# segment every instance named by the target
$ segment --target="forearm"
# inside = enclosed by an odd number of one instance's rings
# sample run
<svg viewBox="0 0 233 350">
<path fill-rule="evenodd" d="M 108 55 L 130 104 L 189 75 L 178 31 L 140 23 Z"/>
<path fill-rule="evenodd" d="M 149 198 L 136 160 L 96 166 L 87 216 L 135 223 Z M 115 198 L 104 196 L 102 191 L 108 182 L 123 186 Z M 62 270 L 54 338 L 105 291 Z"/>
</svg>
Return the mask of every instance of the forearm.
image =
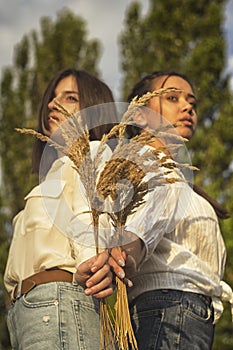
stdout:
<svg viewBox="0 0 233 350">
<path fill-rule="evenodd" d="M 129 287 L 132 286 L 132 282 L 130 278 L 135 272 L 143 261 L 146 254 L 146 248 L 142 240 L 138 238 L 134 235 L 134 239 L 130 242 L 120 247 L 113 247 L 110 251 L 109 263 L 113 271 L 118 277 L 122 278 Z M 131 233 L 127 232 L 127 234 L 133 235 Z"/>
<path fill-rule="evenodd" d="M 126 256 L 130 256 L 134 259 L 136 266 L 136 268 L 140 265 L 144 258 L 146 253 L 146 249 L 144 244 L 142 240 L 140 238 L 136 238 L 131 242 L 127 244 L 122 247 L 122 250 L 126 252 Z"/>
</svg>

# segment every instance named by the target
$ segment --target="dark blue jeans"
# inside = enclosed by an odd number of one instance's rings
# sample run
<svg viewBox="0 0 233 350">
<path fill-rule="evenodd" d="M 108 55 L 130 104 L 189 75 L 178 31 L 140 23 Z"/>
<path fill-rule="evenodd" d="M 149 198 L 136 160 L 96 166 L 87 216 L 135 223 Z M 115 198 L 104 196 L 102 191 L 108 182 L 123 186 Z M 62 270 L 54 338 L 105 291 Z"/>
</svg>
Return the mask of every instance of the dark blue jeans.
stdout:
<svg viewBox="0 0 233 350">
<path fill-rule="evenodd" d="M 209 350 L 212 348 L 214 333 L 214 327 L 213 320 L 214 314 L 211 300 L 199 294 L 192 293 L 173 290 L 158 290 L 144 293 L 138 297 L 131 303 L 130 307 L 132 323 L 138 343 L 139 350 L 171 350 L 175 349 L 184 350 Z"/>
</svg>

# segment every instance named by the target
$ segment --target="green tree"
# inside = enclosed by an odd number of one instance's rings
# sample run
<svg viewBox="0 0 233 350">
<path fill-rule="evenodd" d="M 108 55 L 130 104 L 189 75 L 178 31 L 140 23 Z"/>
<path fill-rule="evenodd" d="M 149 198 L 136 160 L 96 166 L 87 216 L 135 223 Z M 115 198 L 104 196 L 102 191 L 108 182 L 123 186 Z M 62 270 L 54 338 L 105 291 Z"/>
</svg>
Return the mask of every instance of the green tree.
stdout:
<svg viewBox="0 0 233 350">
<path fill-rule="evenodd" d="M 125 28 L 122 32 L 119 39 L 121 56 L 121 66 L 124 74 L 122 99 L 125 100 L 135 82 L 148 73 L 162 69 L 169 69 L 179 71 L 188 75 L 196 88 L 196 92 L 198 103 L 198 129 L 193 140 L 187 144 L 194 165 L 198 166 L 202 170 L 195 174 L 195 182 L 216 199 L 225 204 L 231 213 L 233 206 L 232 190 L 233 182 L 233 122 L 232 115 L 233 111 L 232 94 L 229 85 L 229 77 L 224 73 L 226 64 L 226 45 L 223 31 L 225 0 L 150 0 L 148 13 L 142 16 L 141 5 L 137 2 L 132 3 L 128 8 L 125 18 Z M 217 327 L 214 349 L 232 349 L 233 343 L 232 336 L 232 326 L 228 312 L 230 306 L 226 304 L 226 311 Z M 233 240 L 232 236 L 233 218 L 221 222 L 222 231 L 227 245 L 228 257 L 225 279 L 233 286 Z"/>
<path fill-rule="evenodd" d="M 40 32 L 33 31 L 23 37 L 21 41 L 15 48 L 13 65 L 5 68 L 2 73 L 0 102 L 1 106 L 0 125 L 0 155 L 2 162 L 2 183 L 0 196 L 1 200 L 0 225 L 1 232 L 0 239 L 0 326 L 0 347 L 10 345 L 6 329 L 4 308 L 6 308 L 6 296 L 3 285 L 3 278 L 11 230 L 11 221 L 13 217 L 24 205 L 24 196 L 36 183 L 38 179 L 31 171 L 31 153 L 33 142 L 33 138 L 29 136 L 20 134 L 15 131 L 14 127 L 23 127 L 36 128 L 38 111 L 43 92 L 51 77 L 59 70 L 68 67 L 87 70 L 97 76 L 100 75 L 97 68 L 101 47 L 99 41 L 87 38 L 87 30 L 85 21 L 80 17 L 75 15 L 68 9 L 64 9 L 57 14 L 55 22 L 48 17 L 42 17 L 40 23 Z"/>
<path fill-rule="evenodd" d="M 85 23 L 81 18 L 74 15 L 67 8 L 57 14 L 57 20 L 53 22 L 48 16 L 41 19 L 41 33 L 33 31 L 29 34 L 24 36 L 20 43 L 15 47 L 14 58 L 14 65 L 3 70 L 3 75 L 1 83 L 1 107 L 2 113 L 0 122 L 1 152 L 3 171 L 4 195 L 8 200 L 8 205 L 11 211 L 12 217 L 23 205 L 23 198 L 25 194 L 32 186 L 36 179 L 30 173 L 31 163 L 31 150 L 33 141 L 31 137 L 20 135 L 14 131 L 14 127 L 36 127 L 38 111 L 43 92 L 50 78 L 60 69 L 71 66 L 80 69 L 86 69 L 92 73 L 98 75 L 98 72 L 96 67 L 100 51 L 100 45 L 97 40 L 87 40 L 87 32 Z"/>
</svg>

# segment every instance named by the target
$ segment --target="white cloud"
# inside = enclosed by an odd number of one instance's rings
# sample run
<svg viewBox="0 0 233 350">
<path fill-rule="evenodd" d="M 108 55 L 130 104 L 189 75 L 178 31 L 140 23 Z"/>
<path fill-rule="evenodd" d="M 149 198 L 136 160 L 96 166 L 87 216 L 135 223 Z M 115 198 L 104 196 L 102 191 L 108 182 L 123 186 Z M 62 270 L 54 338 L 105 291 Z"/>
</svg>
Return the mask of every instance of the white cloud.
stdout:
<svg viewBox="0 0 233 350">
<path fill-rule="evenodd" d="M 21 41 L 23 35 L 27 34 L 32 30 L 39 30 L 41 17 L 48 16 L 55 19 L 58 11 L 62 10 L 62 8 L 67 7 L 86 21 L 89 38 L 94 38 L 99 39 L 102 44 L 102 55 L 100 61 L 100 69 L 102 77 L 113 90 L 116 98 L 119 92 L 120 84 L 120 76 L 118 58 L 118 46 L 117 42 L 118 36 L 123 27 L 124 15 L 127 8 L 133 0 L 87 0 L 48 0 L 7 0 L 0 0 L 0 6 L 1 10 L 0 17 L 0 69 L 8 65 L 12 65 L 14 49 L 15 45 Z M 143 10 L 147 10 L 149 0 L 141 0 Z"/>
<path fill-rule="evenodd" d="M 233 55 L 233 0 L 228 0 L 226 7 L 225 14 L 225 21 L 224 30 L 226 34 L 227 46 L 227 52 L 229 55 Z"/>
<path fill-rule="evenodd" d="M 228 60 L 228 64 L 229 70 L 233 72 L 233 55 L 232 55 L 230 56 L 229 56 Z"/>
</svg>

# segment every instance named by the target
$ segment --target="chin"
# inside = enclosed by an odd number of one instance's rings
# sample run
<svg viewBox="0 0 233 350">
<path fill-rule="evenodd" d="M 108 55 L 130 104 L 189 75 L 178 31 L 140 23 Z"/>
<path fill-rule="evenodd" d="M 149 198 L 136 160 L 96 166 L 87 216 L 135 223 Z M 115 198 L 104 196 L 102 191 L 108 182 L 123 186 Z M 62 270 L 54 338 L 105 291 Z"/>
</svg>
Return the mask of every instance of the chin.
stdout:
<svg viewBox="0 0 233 350">
<path fill-rule="evenodd" d="M 177 130 L 181 137 L 185 138 L 186 139 L 191 140 L 192 136 L 193 138 L 194 132 L 192 129 L 188 128 L 184 128 L 182 127 L 181 129 L 177 129 Z"/>
<path fill-rule="evenodd" d="M 58 128 L 57 126 L 51 126 L 50 129 L 50 135 L 54 134 Z"/>
</svg>

